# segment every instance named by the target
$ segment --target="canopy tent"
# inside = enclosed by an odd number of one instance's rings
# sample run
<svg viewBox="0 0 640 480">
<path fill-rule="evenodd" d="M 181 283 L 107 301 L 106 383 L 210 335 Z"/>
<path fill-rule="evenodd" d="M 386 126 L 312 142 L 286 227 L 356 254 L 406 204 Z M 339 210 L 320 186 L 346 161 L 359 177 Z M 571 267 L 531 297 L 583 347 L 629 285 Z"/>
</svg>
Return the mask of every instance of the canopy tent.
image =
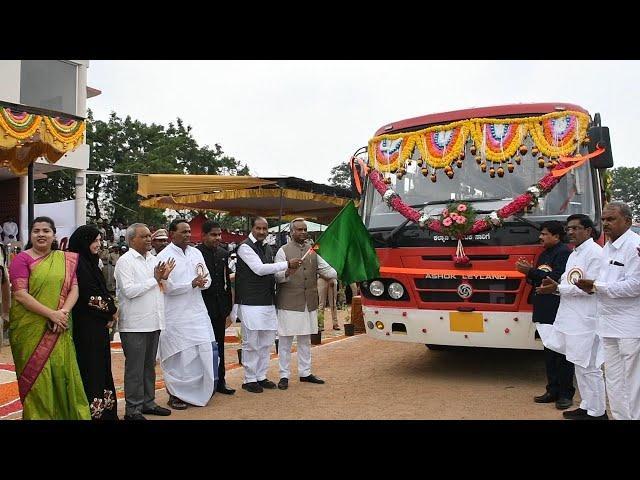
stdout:
<svg viewBox="0 0 640 480">
<path fill-rule="evenodd" d="M 202 240 L 202 224 L 208 220 L 204 214 L 200 213 L 192 219 L 189 223 L 191 230 L 191 241 L 195 243 L 200 243 Z M 245 240 L 248 236 L 232 233 L 224 229 L 222 229 L 222 242 L 227 243 L 234 243 L 238 244 Z"/>
<path fill-rule="evenodd" d="M 268 177 L 264 178 L 246 177 L 263 184 L 246 188 L 250 181 L 235 187 L 232 183 L 237 177 L 230 176 L 227 184 L 220 176 L 217 186 L 219 191 L 208 193 L 202 191 L 185 195 L 174 194 L 180 189 L 167 183 L 164 187 L 163 196 L 157 196 L 145 199 L 140 202 L 141 206 L 155 208 L 187 209 L 223 212 L 235 216 L 258 215 L 268 217 L 279 217 L 290 219 L 300 216 L 328 223 L 350 200 L 352 193 L 346 189 L 319 184 L 294 177 Z M 191 176 L 179 176 L 183 189 Z M 139 193 L 146 191 L 141 188 L 139 176 Z"/>
<path fill-rule="evenodd" d="M 307 232 L 320 232 L 326 230 L 327 226 L 322 224 L 306 220 L 305 222 L 307 226 Z M 290 223 L 286 223 L 279 226 L 275 226 L 268 229 L 269 233 L 277 233 L 278 231 L 289 232 L 290 228 Z"/>
<path fill-rule="evenodd" d="M 55 112 L 13 104 L 5 102 L 0 102 L 0 167 L 6 167 L 15 174 L 20 175 L 26 174 L 29 167 L 37 158 L 43 157 L 51 163 L 55 163 L 65 154 L 76 149 L 83 142 L 85 129 L 85 121 L 79 117 L 69 115 L 62 117 Z"/>
<path fill-rule="evenodd" d="M 169 195 L 192 196 L 184 194 L 199 194 L 256 187 L 276 183 L 271 181 L 249 176 L 200 175 L 162 174 L 138 175 L 138 194 L 144 197 L 150 197 L 160 195 Z"/>
</svg>

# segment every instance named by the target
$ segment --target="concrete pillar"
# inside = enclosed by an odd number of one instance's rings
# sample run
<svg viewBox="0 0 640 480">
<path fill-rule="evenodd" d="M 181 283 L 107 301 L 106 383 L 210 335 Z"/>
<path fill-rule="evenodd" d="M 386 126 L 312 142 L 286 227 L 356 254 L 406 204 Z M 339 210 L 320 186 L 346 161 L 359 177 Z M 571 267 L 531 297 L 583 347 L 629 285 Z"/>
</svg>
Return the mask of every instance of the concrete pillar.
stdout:
<svg viewBox="0 0 640 480">
<path fill-rule="evenodd" d="M 76 194 L 75 201 L 75 220 L 76 226 L 81 226 L 86 224 L 86 174 L 84 170 L 75 170 L 75 177 Z"/>
<path fill-rule="evenodd" d="M 27 174 L 19 177 L 20 184 L 20 188 L 19 199 L 21 208 L 20 209 L 19 227 L 20 233 L 20 239 L 25 246 L 29 239 L 28 224 L 28 179 Z"/>
</svg>

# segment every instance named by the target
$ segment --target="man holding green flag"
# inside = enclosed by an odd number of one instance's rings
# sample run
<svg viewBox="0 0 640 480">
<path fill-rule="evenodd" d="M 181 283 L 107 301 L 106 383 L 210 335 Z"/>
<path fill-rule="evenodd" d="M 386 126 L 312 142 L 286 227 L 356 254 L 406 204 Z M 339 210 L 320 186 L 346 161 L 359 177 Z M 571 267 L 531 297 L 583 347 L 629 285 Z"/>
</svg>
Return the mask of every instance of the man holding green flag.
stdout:
<svg viewBox="0 0 640 480">
<path fill-rule="evenodd" d="M 346 285 L 371 279 L 379 276 L 379 261 L 373 245 L 372 239 L 356 209 L 355 204 L 351 200 L 335 218 L 317 240 L 312 248 L 330 265 L 337 271 L 338 276 Z"/>
</svg>

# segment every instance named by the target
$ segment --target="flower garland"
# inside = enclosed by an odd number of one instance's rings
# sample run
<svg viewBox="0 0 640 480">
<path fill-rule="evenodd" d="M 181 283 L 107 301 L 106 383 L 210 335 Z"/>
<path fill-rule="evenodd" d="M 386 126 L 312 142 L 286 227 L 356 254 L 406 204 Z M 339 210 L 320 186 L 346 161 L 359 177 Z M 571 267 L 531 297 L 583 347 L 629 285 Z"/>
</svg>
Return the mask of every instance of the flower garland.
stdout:
<svg viewBox="0 0 640 480">
<path fill-rule="evenodd" d="M 570 163 L 559 162 L 553 169 L 534 185 L 530 186 L 525 192 L 500 209 L 482 218 L 476 218 L 473 211 L 464 216 L 465 222 L 456 223 L 456 230 L 451 229 L 451 223 L 445 224 L 446 218 L 451 218 L 451 206 L 447 207 L 448 216 L 444 216 L 444 210 L 439 219 L 431 219 L 426 213 L 422 213 L 407 205 L 401 200 L 398 194 L 388 187 L 380 173 L 373 169 L 369 171 L 369 177 L 375 189 L 379 192 L 386 204 L 409 220 L 417 223 L 422 227 L 440 234 L 447 234 L 451 236 L 450 232 L 455 231 L 453 237 L 459 239 L 464 236 L 483 232 L 500 226 L 506 218 L 522 212 L 528 207 L 536 205 L 539 199 L 549 193 L 563 176 L 553 176 L 553 171 L 568 168 Z M 462 201 L 455 208 L 459 205 L 469 205 Z M 456 216 L 463 212 L 461 210 Z"/>
<path fill-rule="evenodd" d="M 468 138 L 473 139 L 472 154 L 479 149 L 482 158 L 495 162 L 506 162 L 516 154 L 520 148 L 527 149 L 521 142 L 528 133 L 535 144 L 536 152 L 549 157 L 557 157 L 567 155 L 574 151 L 577 145 L 585 140 L 589 119 L 586 113 L 575 111 L 551 112 L 542 116 L 501 119 L 497 118 L 474 118 L 426 128 L 419 131 L 380 135 L 371 139 L 368 144 L 369 164 L 374 168 L 383 172 L 393 172 L 404 165 L 413 155 L 417 147 L 423 162 L 435 169 L 447 167 L 464 153 Z"/>
</svg>

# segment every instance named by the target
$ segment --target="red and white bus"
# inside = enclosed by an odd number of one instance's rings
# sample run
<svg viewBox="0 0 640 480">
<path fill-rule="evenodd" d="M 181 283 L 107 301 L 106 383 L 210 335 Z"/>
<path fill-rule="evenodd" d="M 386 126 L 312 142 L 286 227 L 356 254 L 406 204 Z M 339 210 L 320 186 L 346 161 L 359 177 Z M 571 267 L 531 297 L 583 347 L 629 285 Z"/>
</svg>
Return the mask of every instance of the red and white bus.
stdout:
<svg viewBox="0 0 640 480">
<path fill-rule="evenodd" d="M 468 109 L 418 117 L 387 124 L 376 131 L 365 152 L 356 153 L 352 161 L 355 186 L 361 191 L 360 214 L 373 239 L 380 262 L 380 278 L 361 283 L 363 310 L 367 334 L 377 339 L 421 343 L 431 348 L 454 346 L 530 349 L 543 349 L 532 321 L 532 288 L 514 266 L 520 257 L 534 263 L 542 250 L 539 240 L 539 225 L 546 220 L 565 220 L 570 214 L 581 213 L 591 216 L 600 232 L 600 217 L 604 196 L 602 170 L 613 166 L 608 129 L 601 126 L 599 113 L 592 116 L 581 106 L 562 103 L 539 103 Z M 474 217 L 466 219 L 478 226 L 483 218 L 491 228 L 470 230 L 461 238 L 465 261 L 460 263 L 459 238 L 443 233 L 444 211 L 453 202 L 463 202 L 475 211 Z M 558 167 L 569 171 L 547 191 L 551 172 Z M 522 209 L 517 206 L 526 192 L 534 200 Z M 405 215 L 392 199 L 396 195 L 402 202 Z M 579 163 L 580 155 L 589 157 Z"/>
</svg>

